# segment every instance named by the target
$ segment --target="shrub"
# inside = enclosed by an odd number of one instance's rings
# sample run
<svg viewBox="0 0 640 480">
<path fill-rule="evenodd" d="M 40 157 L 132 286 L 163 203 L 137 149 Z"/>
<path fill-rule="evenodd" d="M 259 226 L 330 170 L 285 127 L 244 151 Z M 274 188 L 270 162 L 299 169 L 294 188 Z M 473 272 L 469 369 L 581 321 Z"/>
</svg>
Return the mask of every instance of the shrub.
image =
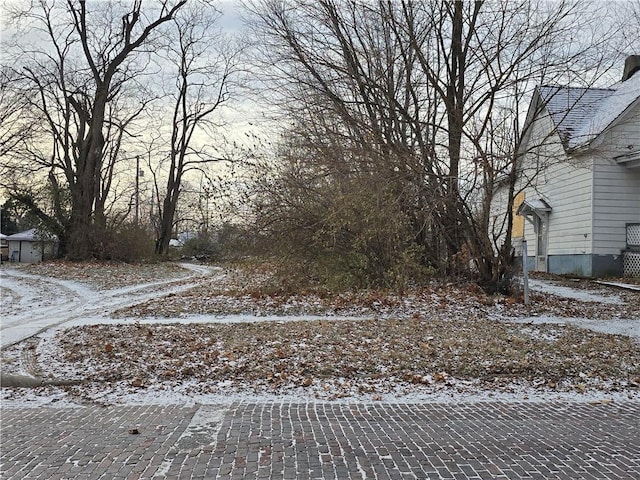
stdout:
<svg viewBox="0 0 640 480">
<path fill-rule="evenodd" d="M 181 249 L 181 254 L 185 256 L 207 257 L 211 257 L 215 258 L 219 256 L 220 250 L 216 234 L 212 234 L 208 232 L 201 232 L 196 236 L 186 241 Z"/>
<path fill-rule="evenodd" d="M 261 243 L 265 253 L 278 260 L 279 273 L 284 282 L 299 284 L 318 283 L 332 290 L 351 288 L 384 287 L 403 288 L 417 277 L 425 274 L 426 270 L 421 264 L 422 251 L 413 238 L 410 221 L 399 207 L 397 195 L 386 186 L 377 182 L 370 176 L 343 179 L 340 185 L 327 185 L 325 189 L 316 190 L 314 195 L 289 195 L 300 200 L 298 204 L 276 202 L 263 204 L 258 221 L 259 230 L 262 234 Z"/>
<path fill-rule="evenodd" d="M 141 226 L 133 223 L 128 223 L 117 227 L 109 229 L 99 238 L 96 238 L 96 257 L 100 260 L 114 260 L 130 263 L 152 259 L 155 254 L 155 246 L 153 233 Z"/>
</svg>

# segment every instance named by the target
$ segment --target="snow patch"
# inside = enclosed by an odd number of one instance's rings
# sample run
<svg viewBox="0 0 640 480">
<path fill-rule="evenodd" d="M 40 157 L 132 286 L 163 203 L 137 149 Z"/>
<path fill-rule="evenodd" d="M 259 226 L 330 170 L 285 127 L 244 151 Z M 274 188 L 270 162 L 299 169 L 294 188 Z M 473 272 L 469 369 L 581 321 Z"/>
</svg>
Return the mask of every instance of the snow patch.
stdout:
<svg viewBox="0 0 640 480">
<path fill-rule="evenodd" d="M 604 294 L 600 292 L 593 291 L 579 290 L 549 282 L 535 279 L 529 279 L 529 286 L 531 289 L 541 293 L 554 295 L 560 297 L 573 299 L 579 301 L 601 303 L 615 305 L 623 305 L 624 301 L 619 296 L 611 294 Z"/>
<path fill-rule="evenodd" d="M 539 325 L 546 324 L 571 325 L 601 333 L 617 335 L 623 335 L 634 339 L 640 342 L 640 321 L 631 319 L 615 319 L 605 320 L 581 318 L 561 317 L 544 316 L 517 318 L 509 319 L 509 322 Z"/>
</svg>

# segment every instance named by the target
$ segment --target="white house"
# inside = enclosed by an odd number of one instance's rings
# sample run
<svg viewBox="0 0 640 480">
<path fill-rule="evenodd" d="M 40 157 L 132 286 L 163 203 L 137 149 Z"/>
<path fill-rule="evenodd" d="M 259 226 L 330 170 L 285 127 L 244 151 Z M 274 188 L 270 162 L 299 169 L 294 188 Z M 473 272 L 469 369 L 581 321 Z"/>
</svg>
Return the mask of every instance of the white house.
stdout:
<svg viewBox="0 0 640 480">
<path fill-rule="evenodd" d="M 54 257 L 57 252 L 57 240 L 54 238 L 47 238 L 39 236 L 34 228 L 33 229 L 7 236 L 6 240 L 8 244 L 9 258 L 10 262 L 34 263 Z"/>
<path fill-rule="evenodd" d="M 514 220 L 514 244 L 523 239 L 527 240 L 530 267 L 534 270 L 591 277 L 626 274 L 640 275 L 640 55 L 627 58 L 622 81 L 609 88 L 589 88 L 546 86 L 537 88 L 531 103 L 519 153 L 522 163 L 521 192 L 515 199 L 516 213 L 527 220 Z"/>
</svg>

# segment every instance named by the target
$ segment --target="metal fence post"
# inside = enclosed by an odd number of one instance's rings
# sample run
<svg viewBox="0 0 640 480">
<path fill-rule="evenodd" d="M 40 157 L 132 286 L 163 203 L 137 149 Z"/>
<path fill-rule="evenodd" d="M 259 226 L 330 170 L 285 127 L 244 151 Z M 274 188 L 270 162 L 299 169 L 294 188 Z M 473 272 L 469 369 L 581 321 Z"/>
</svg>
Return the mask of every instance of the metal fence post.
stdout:
<svg viewBox="0 0 640 480">
<path fill-rule="evenodd" d="M 529 290 L 528 279 L 527 256 L 527 243 L 526 239 L 523 239 L 522 244 L 522 251 L 523 273 L 523 281 L 524 297 L 524 301 L 525 305 L 529 305 Z"/>
</svg>

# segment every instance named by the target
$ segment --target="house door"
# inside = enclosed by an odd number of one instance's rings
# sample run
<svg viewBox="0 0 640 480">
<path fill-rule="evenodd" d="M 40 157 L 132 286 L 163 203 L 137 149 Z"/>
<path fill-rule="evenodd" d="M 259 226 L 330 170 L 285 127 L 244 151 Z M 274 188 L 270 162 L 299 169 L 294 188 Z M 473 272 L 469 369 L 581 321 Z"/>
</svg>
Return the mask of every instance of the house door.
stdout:
<svg viewBox="0 0 640 480">
<path fill-rule="evenodd" d="M 536 229 L 537 237 L 536 260 L 536 271 L 545 272 L 547 271 L 547 249 L 548 227 L 548 223 L 546 219 L 536 215 Z"/>
</svg>

